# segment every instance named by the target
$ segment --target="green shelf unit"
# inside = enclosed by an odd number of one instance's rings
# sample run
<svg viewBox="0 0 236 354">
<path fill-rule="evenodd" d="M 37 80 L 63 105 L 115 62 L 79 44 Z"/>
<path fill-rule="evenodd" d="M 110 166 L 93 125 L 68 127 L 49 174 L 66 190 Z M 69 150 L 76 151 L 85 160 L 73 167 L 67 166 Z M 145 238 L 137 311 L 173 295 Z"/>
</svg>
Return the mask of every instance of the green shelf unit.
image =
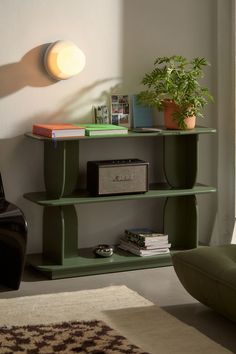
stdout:
<svg viewBox="0 0 236 354">
<path fill-rule="evenodd" d="M 44 174 L 46 191 L 23 194 L 25 198 L 32 202 L 44 207 L 43 218 L 43 254 L 28 255 L 28 263 L 51 279 L 141 269 L 171 265 L 171 254 L 143 257 L 139 257 L 123 251 L 116 251 L 111 258 L 96 258 L 93 254 L 92 249 L 78 249 L 78 220 L 75 205 L 124 201 L 129 200 L 140 200 L 156 198 L 165 198 L 163 214 L 163 232 L 168 233 L 173 250 L 178 249 L 190 249 L 198 246 L 198 209 L 196 196 L 202 194 L 216 192 L 214 187 L 196 183 L 198 164 L 198 140 L 200 134 L 215 133 L 215 129 L 211 128 L 198 127 L 192 130 L 182 131 L 166 130 L 150 133 L 138 133 L 130 132 L 126 135 L 118 136 L 113 135 L 59 139 L 54 140 L 27 133 L 26 137 L 44 142 Z M 79 170 L 78 156 L 80 144 L 85 140 L 97 140 L 99 145 L 99 139 L 122 139 L 133 138 L 137 139 L 141 137 L 146 139 L 151 138 L 162 139 L 163 145 L 163 166 L 159 167 L 163 169 L 167 183 L 150 184 L 148 192 L 139 194 L 116 195 L 97 197 L 90 196 L 86 190 L 78 190 L 77 185 Z"/>
</svg>

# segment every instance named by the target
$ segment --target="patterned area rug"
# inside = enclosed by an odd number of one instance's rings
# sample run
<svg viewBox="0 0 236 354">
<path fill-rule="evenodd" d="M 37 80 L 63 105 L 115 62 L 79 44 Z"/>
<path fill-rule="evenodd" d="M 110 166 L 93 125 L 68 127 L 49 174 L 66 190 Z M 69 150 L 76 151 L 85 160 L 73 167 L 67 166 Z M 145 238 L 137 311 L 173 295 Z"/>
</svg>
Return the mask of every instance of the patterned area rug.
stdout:
<svg viewBox="0 0 236 354">
<path fill-rule="evenodd" d="M 132 344 L 124 337 L 114 330 L 109 327 L 105 322 L 94 320 L 93 321 L 71 322 L 64 322 L 56 324 L 46 325 L 10 326 L 0 327 L 0 353 L 4 354 L 17 353 L 37 354 L 44 353 L 58 353 L 105 354 L 117 354 L 121 353 L 126 354 L 149 354 Z"/>
<path fill-rule="evenodd" d="M 30 354 L 43 353 L 48 354 L 61 353 L 101 354 L 140 353 L 147 352 L 153 354 L 197 354 L 201 353 L 214 354 L 231 354 L 233 353 L 194 327 L 183 322 L 141 296 L 136 292 L 123 285 L 96 289 L 10 298 L 0 298 L 0 354 Z M 69 325 L 75 323 L 76 329 L 72 327 L 71 332 L 65 338 L 61 335 L 57 336 L 50 332 L 54 325 L 63 324 Z M 104 347 L 98 345 L 102 344 L 103 336 L 98 335 L 103 331 L 94 329 L 90 323 L 99 323 L 99 327 L 109 326 L 109 342 L 103 342 Z M 56 347 L 58 351 L 43 346 L 43 341 L 47 339 L 50 346 L 72 345 L 70 351 Z M 121 335 L 125 337 L 125 342 L 120 342 L 117 350 L 117 340 L 121 341 Z M 94 350 L 89 346 L 93 341 L 97 341 Z M 36 331 L 37 327 L 43 339 L 38 339 Z M 16 349 L 21 345 L 25 347 L 25 351 Z M 27 334 L 29 338 L 33 341 L 28 343 Z M 34 349 L 37 343 L 40 349 Z M 83 345 L 87 345 L 84 349 L 79 349 Z M 83 333 L 83 338 L 76 333 Z M 59 338 L 59 343 L 53 340 Z M 76 339 L 76 344 L 70 342 Z M 63 328 L 63 335 L 67 332 Z M 233 327 L 232 338 L 235 331 Z M 220 331 L 217 336 L 221 338 Z M 91 337 L 86 337 L 89 332 Z M 87 325 L 87 331 L 83 330 Z M 6 349 L 11 345 L 12 349 Z M 110 344 L 111 348 L 107 349 Z"/>
</svg>

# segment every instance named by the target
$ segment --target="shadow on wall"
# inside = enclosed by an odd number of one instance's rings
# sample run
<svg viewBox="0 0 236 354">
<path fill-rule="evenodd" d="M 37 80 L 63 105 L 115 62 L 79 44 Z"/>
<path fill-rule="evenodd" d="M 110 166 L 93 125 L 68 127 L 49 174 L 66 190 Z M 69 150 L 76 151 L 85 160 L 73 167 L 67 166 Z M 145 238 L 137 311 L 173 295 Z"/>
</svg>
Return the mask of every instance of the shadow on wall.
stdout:
<svg viewBox="0 0 236 354">
<path fill-rule="evenodd" d="M 43 64 L 43 57 L 46 49 L 52 43 L 47 43 L 34 48 L 25 54 L 19 62 L 11 63 L 4 65 L 0 67 L 0 98 L 3 98 L 16 92 L 27 86 L 34 87 L 46 87 L 60 82 L 60 80 L 55 80 L 48 75 Z M 83 120 L 80 119 L 80 123 L 85 123 L 93 117 L 92 104 L 101 104 L 101 102 L 108 103 L 109 97 L 117 88 L 117 84 L 113 85 L 107 90 L 103 90 L 99 96 L 100 97 L 95 97 L 91 105 L 91 94 L 94 89 L 107 83 L 120 81 L 120 78 L 106 78 L 102 80 L 98 80 L 74 93 L 65 99 L 55 111 L 49 114 L 46 112 L 40 112 L 38 115 L 29 117 L 25 125 L 25 131 L 27 126 L 31 127 L 32 123 L 37 122 L 56 122 L 65 119 L 65 115 L 68 121 L 78 121 L 79 112 L 83 112 Z M 19 124 L 19 134 L 22 135 L 22 120 Z M 90 106 L 89 111 L 85 111 L 87 106 Z"/>
<path fill-rule="evenodd" d="M 23 192 L 30 190 L 39 190 L 44 188 L 43 179 L 43 145 L 25 138 L 22 134 L 16 137 L 8 139 L 0 139 L 0 171 L 4 185 L 5 193 L 9 200 L 17 204 L 18 202 L 19 195 L 22 196 Z M 33 154 L 31 153 L 33 148 Z M 24 156 L 24 159 L 21 157 Z"/>
<path fill-rule="evenodd" d="M 47 75 L 42 63 L 44 53 L 49 44 L 49 43 L 35 47 L 25 54 L 19 62 L 12 63 L 4 65 L 0 67 L 0 98 L 7 96 L 18 91 L 26 86 L 37 87 L 42 87 L 51 85 L 57 83 L 58 81 L 52 79 Z"/>
<path fill-rule="evenodd" d="M 92 91 L 98 88 L 98 87 L 115 80 L 119 80 L 119 78 L 106 78 L 108 79 L 98 80 L 89 85 L 82 88 L 71 95 L 64 100 L 58 109 L 49 114 L 46 112 L 41 112 L 37 115 L 31 116 L 28 120 L 30 125 L 35 122 L 36 123 L 49 123 L 47 122 L 56 123 L 65 120 L 66 116 L 67 121 L 72 123 L 75 122 L 86 123 L 90 122 L 92 117 L 94 119 L 93 105 L 106 104 L 109 106 L 110 95 L 117 91 L 120 86 L 118 83 L 108 89 L 102 91 L 100 95 L 91 100 Z M 82 111 L 83 113 L 83 118 L 78 118 L 81 114 L 78 113 Z"/>
</svg>

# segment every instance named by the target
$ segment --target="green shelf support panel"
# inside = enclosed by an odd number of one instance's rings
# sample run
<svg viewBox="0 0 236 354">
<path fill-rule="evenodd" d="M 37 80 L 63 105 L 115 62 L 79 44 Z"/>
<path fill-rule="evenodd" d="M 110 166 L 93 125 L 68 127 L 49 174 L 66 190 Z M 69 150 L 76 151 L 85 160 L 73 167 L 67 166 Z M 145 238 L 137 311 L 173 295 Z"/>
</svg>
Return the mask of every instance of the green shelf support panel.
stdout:
<svg viewBox="0 0 236 354">
<path fill-rule="evenodd" d="M 168 266 L 172 265 L 171 254 L 142 257 L 136 256 L 124 251 L 116 250 L 112 257 L 106 258 L 96 258 L 93 253 L 91 248 L 86 248 L 84 249 L 79 249 L 77 257 L 68 259 L 66 259 L 63 265 L 54 264 L 47 259 L 41 254 L 32 254 L 27 256 L 27 263 L 36 270 L 43 274 L 50 279 L 55 279 L 79 276 L 101 274 L 126 271 L 160 267 Z"/>
<path fill-rule="evenodd" d="M 172 136 L 164 137 L 164 171 L 166 179 L 169 185 L 174 188 L 191 188 L 195 185 L 197 174 L 197 151 L 198 135 L 183 135 L 179 136 Z"/>
<path fill-rule="evenodd" d="M 56 263 L 54 264 L 64 265 L 66 258 L 77 257 L 77 250 L 78 224 L 76 211 L 74 206 L 71 205 L 67 206 L 61 206 L 53 207 L 49 206 L 44 208 L 43 221 L 43 253 L 46 259 Z"/>
<path fill-rule="evenodd" d="M 189 249 L 197 247 L 198 243 L 198 212 L 197 201 L 195 195 L 190 195 L 186 196 L 182 196 L 171 198 L 167 198 L 165 203 L 164 210 L 164 233 L 169 234 L 169 240 L 173 249 Z"/>
<path fill-rule="evenodd" d="M 75 140 L 61 141 L 44 140 L 44 175 L 46 191 L 48 196 L 55 198 L 60 198 L 64 196 L 71 195 L 75 190 L 77 186 L 78 181 L 79 167 L 79 140 Z"/>
</svg>

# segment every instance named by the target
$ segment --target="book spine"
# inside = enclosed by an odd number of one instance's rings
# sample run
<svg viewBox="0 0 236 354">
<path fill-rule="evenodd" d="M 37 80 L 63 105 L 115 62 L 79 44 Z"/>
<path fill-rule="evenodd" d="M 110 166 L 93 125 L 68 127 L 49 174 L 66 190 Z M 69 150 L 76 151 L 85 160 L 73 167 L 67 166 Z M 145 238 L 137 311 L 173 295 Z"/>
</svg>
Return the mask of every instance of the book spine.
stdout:
<svg viewBox="0 0 236 354">
<path fill-rule="evenodd" d="M 128 235 L 128 237 L 126 239 L 128 240 L 126 241 L 134 244 L 138 246 L 136 247 L 145 247 L 147 244 L 146 245 L 145 241 L 141 240 L 136 240 L 138 239 L 131 237 L 133 236 Z"/>
<path fill-rule="evenodd" d="M 159 236 L 146 236 L 135 234 L 128 232 L 125 231 L 125 236 L 127 239 L 127 240 L 138 243 L 139 244 L 144 246 L 148 244 L 150 244 L 155 241 L 166 242 L 168 242 L 168 237 L 167 235 Z"/>
<path fill-rule="evenodd" d="M 169 247 L 166 245 L 169 245 L 168 240 L 159 242 L 158 240 L 156 241 L 149 242 L 145 240 L 136 240 L 135 238 L 129 237 L 125 237 L 125 241 L 127 241 L 127 242 L 135 245 L 140 248 L 145 248 L 143 249 L 150 247 L 154 247 L 154 245 L 158 243 L 158 246 L 163 247 Z"/>
<path fill-rule="evenodd" d="M 145 251 L 152 250 L 163 249 L 170 248 L 171 246 L 171 244 L 166 242 L 164 243 L 159 243 L 155 242 L 149 245 L 147 245 L 141 246 L 134 242 L 130 241 L 129 241 L 126 239 L 121 238 L 120 240 L 120 244 L 122 244 L 128 247 L 130 247 L 138 250 Z"/>
<path fill-rule="evenodd" d="M 150 251 L 143 251 L 130 248 L 122 244 L 121 243 L 118 247 L 123 250 L 127 251 L 138 256 L 152 256 L 162 254 L 166 254 L 170 252 L 168 248 Z"/>
<path fill-rule="evenodd" d="M 40 135 L 42 135 L 46 137 L 52 138 L 52 130 L 50 129 L 43 128 L 41 127 L 33 126 L 33 134 Z"/>
</svg>

